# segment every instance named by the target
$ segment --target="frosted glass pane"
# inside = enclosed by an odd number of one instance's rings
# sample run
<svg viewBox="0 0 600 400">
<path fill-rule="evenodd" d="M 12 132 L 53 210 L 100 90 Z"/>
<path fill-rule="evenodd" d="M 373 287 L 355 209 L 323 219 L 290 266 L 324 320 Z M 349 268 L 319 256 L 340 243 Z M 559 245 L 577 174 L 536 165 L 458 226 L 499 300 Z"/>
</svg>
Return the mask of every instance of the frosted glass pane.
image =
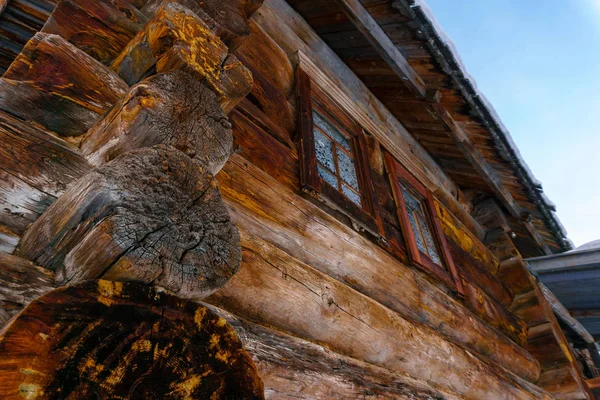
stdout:
<svg viewBox="0 0 600 400">
<path fill-rule="evenodd" d="M 420 251 L 426 254 L 427 254 L 424 242 L 419 229 L 417 219 L 414 210 L 409 209 L 408 212 L 409 219 L 417 247 Z"/>
<path fill-rule="evenodd" d="M 434 240 L 432 236 L 429 224 L 427 223 L 425 219 L 420 220 L 421 229 L 427 248 L 426 254 L 428 254 L 432 261 L 437 264 L 441 266 L 441 261 L 438 254 L 437 249 L 437 245 Z"/>
<path fill-rule="evenodd" d="M 313 110 L 313 123 L 323 130 L 323 131 L 347 150 L 351 152 L 350 140 L 346 136 L 341 133 L 323 117 L 320 114 Z"/>
<path fill-rule="evenodd" d="M 350 157 L 341 149 L 337 148 L 337 153 L 338 163 L 340 174 L 341 179 L 346 183 L 353 188 L 358 191 L 359 190 L 355 167 L 354 160 Z"/>
<path fill-rule="evenodd" d="M 401 181 L 400 185 L 405 203 L 406 206 L 409 211 L 414 210 L 419 210 L 421 205 L 421 201 L 414 196 L 406 187 Z"/>
<path fill-rule="evenodd" d="M 316 155 L 318 162 L 327 168 L 332 172 L 335 172 L 335 165 L 333 155 L 333 142 L 331 141 L 317 130 L 315 129 L 314 133 L 315 149 Z"/>
<path fill-rule="evenodd" d="M 342 188 L 343 194 L 347 197 L 354 203 L 359 206 L 361 206 L 361 202 L 360 197 L 357 193 L 351 190 L 347 185 L 343 184 L 342 183 Z"/>
<path fill-rule="evenodd" d="M 319 176 L 332 186 L 337 189 L 338 185 L 337 178 L 332 174 L 320 165 L 317 166 L 318 170 Z"/>
</svg>

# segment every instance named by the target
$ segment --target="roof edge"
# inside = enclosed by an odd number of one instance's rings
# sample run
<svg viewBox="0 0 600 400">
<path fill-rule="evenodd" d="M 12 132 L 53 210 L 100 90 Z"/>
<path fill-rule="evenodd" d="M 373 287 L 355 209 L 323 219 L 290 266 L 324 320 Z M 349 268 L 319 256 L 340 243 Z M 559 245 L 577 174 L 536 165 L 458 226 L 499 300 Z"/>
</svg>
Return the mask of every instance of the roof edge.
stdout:
<svg viewBox="0 0 600 400">
<path fill-rule="evenodd" d="M 468 72 L 452 42 L 437 22 L 431 11 L 423 0 L 398 0 L 392 5 L 400 11 L 406 10 L 414 20 L 420 24 L 422 33 L 432 50 L 435 57 L 447 74 L 451 76 L 458 88 L 473 110 L 481 119 L 491 135 L 498 152 L 511 166 L 517 177 L 523 184 L 532 200 L 538 207 L 544 218 L 546 224 L 555 237 L 564 252 L 574 248 L 573 243 L 568 239 L 566 231 L 555 212 L 556 207 L 548 198 L 543 191 L 541 182 L 537 180 L 523 159 L 508 130 L 487 98 L 478 89 L 475 81 Z M 403 3 L 404 7 L 397 3 Z"/>
</svg>

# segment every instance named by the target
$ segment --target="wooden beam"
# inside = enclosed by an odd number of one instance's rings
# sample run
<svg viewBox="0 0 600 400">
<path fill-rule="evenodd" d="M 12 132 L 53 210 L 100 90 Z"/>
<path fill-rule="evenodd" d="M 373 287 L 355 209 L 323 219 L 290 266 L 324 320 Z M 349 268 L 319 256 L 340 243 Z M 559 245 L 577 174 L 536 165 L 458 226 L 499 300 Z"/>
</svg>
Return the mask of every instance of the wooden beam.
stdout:
<svg viewBox="0 0 600 400">
<path fill-rule="evenodd" d="M 587 343 L 595 343 L 594 339 L 582 324 L 570 315 L 569 311 L 564 307 L 560 301 L 550 290 L 547 286 L 540 282 L 538 284 L 542 293 L 550 305 L 556 316 L 557 316 L 566 324 L 571 328 Z"/>
<path fill-rule="evenodd" d="M 589 318 L 600 317 L 600 309 L 569 309 L 568 311 L 572 317 L 577 318 Z"/>
<path fill-rule="evenodd" d="M 405 83 L 410 90 L 420 97 L 426 96 L 427 90 L 424 82 L 410 65 L 406 59 L 400 52 L 395 45 L 370 14 L 358 0 L 335 0 L 336 3 L 340 5 L 343 11 L 346 15 L 377 51 L 379 54 L 390 67 Z"/>
<path fill-rule="evenodd" d="M 545 255 L 551 255 L 553 254 L 549 247 L 541 235 L 537 230 L 531 221 L 531 217 L 529 214 L 525 219 L 521 221 L 524 227 L 530 236 Z"/>
<path fill-rule="evenodd" d="M 494 170 L 475 147 L 467 134 L 453 118 L 443 105 L 436 103 L 432 103 L 431 107 L 448 128 L 448 133 L 457 146 L 488 185 L 505 206 L 511 215 L 518 219 L 521 215 L 522 211 L 509 191 L 503 184 L 500 178 Z"/>
<path fill-rule="evenodd" d="M 591 391 L 592 390 L 600 389 L 600 378 L 596 378 L 592 379 L 586 380 L 586 383 Z"/>
</svg>

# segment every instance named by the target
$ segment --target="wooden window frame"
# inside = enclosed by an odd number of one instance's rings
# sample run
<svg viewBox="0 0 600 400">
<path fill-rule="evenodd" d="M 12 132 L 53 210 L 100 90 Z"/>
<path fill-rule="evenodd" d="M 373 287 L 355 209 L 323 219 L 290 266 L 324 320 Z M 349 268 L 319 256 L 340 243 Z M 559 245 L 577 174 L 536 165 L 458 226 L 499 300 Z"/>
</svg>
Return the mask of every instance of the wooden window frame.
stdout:
<svg viewBox="0 0 600 400">
<path fill-rule="evenodd" d="M 430 191 L 423 185 L 386 151 L 385 158 L 396 206 L 398 216 L 409 256 L 412 262 L 425 271 L 435 276 L 459 294 L 464 295 L 464 290 L 461 278 L 457 272 L 456 267 L 451 256 L 450 251 L 435 208 L 433 197 Z M 438 246 L 441 258 L 447 269 L 435 263 L 425 254 L 418 249 L 416 241 L 409 218 L 408 212 L 400 184 L 400 180 L 404 181 L 408 187 L 414 190 L 423 200 L 432 232 L 431 233 Z"/>
<path fill-rule="evenodd" d="M 312 83 L 310 77 L 299 67 L 296 74 L 297 82 L 298 108 L 299 120 L 298 124 L 302 190 L 333 208 L 341 212 L 348 217 L 361 228 L 366 230 L 383 240 L 383 227 L 378 209 L 374 201 L 373 184 L 367 152 L 367 145 L 362 128 L 338 105 L 320 88 Z M 313 110 L 316 111 L 350 140 L 360 193 L 361 205 L 359 206 L 323 180 L 318 173 L 313 128 Z"/>
</svg>

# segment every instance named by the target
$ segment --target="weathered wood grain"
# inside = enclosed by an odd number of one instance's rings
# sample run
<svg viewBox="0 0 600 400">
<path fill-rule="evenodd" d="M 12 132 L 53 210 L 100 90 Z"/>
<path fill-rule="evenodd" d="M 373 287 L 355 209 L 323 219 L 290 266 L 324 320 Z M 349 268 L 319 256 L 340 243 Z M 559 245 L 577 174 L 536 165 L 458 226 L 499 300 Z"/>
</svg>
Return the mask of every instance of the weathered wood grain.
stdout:
<svg viewBox="0 0 600 400">
<path fill-rule="evenodd" d="M 483 245 L 476 235 L 475 235 L 468 229 L 446 208 L 440 202 L 435 202 L 436 209 L 445 235 L 452 241 L 478 262 L 495 275 L 497 271 L 499 263 L 493 253 Z"/>
<path fill-rule="evenodd" d="M 158 9 L 142 31 L 137 34 L 113 63 L 112 68 L 129 84 L 137 83 L 146 76 L 156 72 L 166 72 L 176 69 L 181 69 L 194 75 L 200 80 L 204 81 L 219 97 L 224 111 L 229 111 L 250 92 L 252 85 L 251 73 L 232 55 L 228 55 L 228 48 L 194 12 L 177 3 L 167 3 Z"/>
<path fill-rule="evenodd" d="M 513 298 L 510 291 L 506 288 L 498 278 L 487 270 L 481 263 L 477 261 L 455 243 L 447 237 L 450 252 L 459 273 L 466 281 L 479 287 L 499 303 L 506 307 L 510 306 Z"/>
<path fill-rule="evenodd" d="M 246 350 L 252 358 L 265 387 L 265 398 L 277 400 L 307 399 L 336 399 L 393 400 L 397 399 L 410 400 L 432 400 L 436 399 L 459 400 L 458 395 L 432 389 L 430 384 L 334 352 L 317 344 L 242 319 L 214 306 L 207 307 L 226 320 L 237 332 Z"/>
<path fill-rule="evenodd" d="M 449 340 L 477 354 L 495 361 L 520 376 L 535 382 L 539 373 L 539 367 L 530 355 L 505 336 L 481 321 L 462 305 L 443 293 L 412 269 L 402 264 L 387 253 L 328 214 L 293 192 L 239 156 L 234 155 L 217 176 L 223 196 L 228 205 L 232 220 L 239 226 L 264 240 L 277 246 L 295 258 L 317 269 L 394 310 L 404 317 L 433 328 Z"/>
<path fill-rule="evenodd" d="M 54 275 L 51 271 L 37 266 L 27 260 L 11 255 L 0 252 L 0 331 L 4 327 L 7 322 L 33 300 L 53 289 L 54 285 Z"/>
<path fill-rule="evenodd" d="M 575 377 L 576 375 L 569 364 L 562 364 L 544 371 L 540 379 L 539 384 L 544 386 L 553 396 L 557 400 L 586 400 L 591 398 L 588 394 L 581 390 L 581 386 L 577 381 Z"/>
<path fill-rule="evenodd" d="M 40 399 L 135 398 L 176 399 L 188 398 L 203 399 L 263 399 L 263 385 L 254 365 L 232 327 L 224 320 L 203 306 L 182 300 L 142 285 L 104 281 L 91 281 L 78 286 L 57 289 L 34 301 L 5 328 L 0 337 L 0 398 L 5 399 Z"/>
<path fill-rule="evenodd" d="M 64 192 L 70 183 L 81 176 L 90 169 L 89 165 L 73 146 L 53 136 L 48 132 L 33 125 L 22 121 L 0 110 L 0 178 L 0 224 L 13 234 L 20 235 L 30 223 L 34 222 L 41 214 L 58 196 Z"/>
<path fill-rule="evenodd" d="M 436 389 L 453 391 L 467 398 L 512 398 L 516 399 L 551 398 L 546 393 L 507 372 L 498 375 L 494 366 L 489 363 L 485 363 L 460 347 L 444 340 L 435 330 L 411 323 L 391 310 L 303 263 L 279 249 L 242 229 L 243 265 L 239 272 L 220 290 L 208 297 L 206 301 L 256 322 L 260 322 L 300 337 L 323 345 L 337 352 L 401 373 L 406 373 L 415 378 L 426 380 Z"/>
<path fill-rule="evenodd" d="M 253 75 L 260 75 L 268 81 L 287 98 L 292 95 L 294 86 L 294 68 L 286 53 L 281 48 L 255 21 L 249 20 L 250 36 L 235 50 L 235 54 L 246 66 L 251 67 L 253 71 Z"/>
<path fill-rule="evenodd" d="M 128 151 L 138 148 L 162 144 L 170 145 L 183 152 L 212 174 L 216 174 L 222 167 L 232 152 L 233 138 L 229 121 L 220 106 L 216 95 L 209 88 L 189 74 L 179 71 L 172 71 L 167 73 L 155 75 L 133 86 L 125 96 L 98 122 L 89 131 L 81 145 L 82 151 L 93 165 L 101 165 Z"/>
<path fill-rule="evenodd" d="M 31 39 L 3 76 L 0 86 L 0 108 L 23 119 L 34 121 L 63 136 L 77 136 L 83 133 L 127 91 L 127 84 L 112 71 L 59 36 L 39 32 Z"/>
<path fill-rule="evenodd" d="M 465 295 L 467 303 L 466 306 L 479 317 L 503 333 L 522 347 L 527 341 L 527 327 L 523 320 L 517 317 L 506 308 L 488 295 L 484 290 L 477 286 L 467 282 L 465 286 Z"/>
<path fill-rule="evenodd" d="M 4 225 L 0 224 L 0 253 L 12 254 L 16 248 L 18 244 L 20 239 L 20 235 L 19 235 L 8 228 Z"/>
<path fill-rule="evenodd" d="M 205 0 L 201 1 L 193 0 L 176 0 L 176 2 L 185 6 L 194 12 L 209 25 L 226 45 L 232 50 L 238 47 L 250 33 L 248 24 L 248 20 L 262 4 L 264 0 L 230 0 L 226 1 L 216 0 Z M 159 7 L 168 1 L 163 0 L 149 0 L 142 10 L 147 15 L 153 15 Z"/>
<path fill-rule="evenodd" d="M 290 189 L 294 190 L 300 187 L 299 157 L 295 147 L 289 147 L 270 135 L 253 121 L 250 118 L 246 113 L 237 108 L 229 115 L 232 125 L 232 129 L 236 144 L 241 155 L 281 183 Z M 247 100 L 243 100 L 241 104 L 246 105 Z"/>
<path fill-rule="evenodd" d="M 127 153 L 107 164 L 87 174 L 75 183 L 31 226 L 21 240 L 18 253 L 42 266 L 56 271 L 56 281 L 62 284 L 98 278 L 123 281 L 134 281 L 157 285 L 186 298 L 200 298 L 222 286 L 238 270 L 240 260 L 239 235 L 229 218 L 212 175 L 201 171 L 195 163 L 183 153 L 173 148 L 161 145 Z"/>
<path fill-rule="evenodd" d="M 56 34 L 62 37 L 78 48 L 105 65 L 113 61 L 134 36 L 144 25 L 147 19 L 129 0 L 99 0 L 82 2 L 73 0 L 61 0 L 44 25 L 42 32 L 50 34 Z"/>
</svg>

